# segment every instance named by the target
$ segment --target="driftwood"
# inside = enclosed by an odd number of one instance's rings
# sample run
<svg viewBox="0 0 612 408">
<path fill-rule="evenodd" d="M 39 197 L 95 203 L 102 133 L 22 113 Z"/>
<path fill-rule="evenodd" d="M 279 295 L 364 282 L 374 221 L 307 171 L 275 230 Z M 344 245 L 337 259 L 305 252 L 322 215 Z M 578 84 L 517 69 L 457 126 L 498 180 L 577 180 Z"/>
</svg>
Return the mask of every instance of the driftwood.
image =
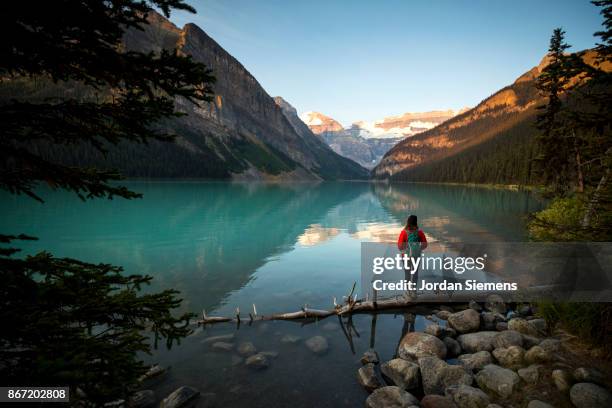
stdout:
<svg viewBox="0 0 612 408">
<path fill-rule="evenodd" d="M 358 334 L 352 325 L 350 315 L 357 313 L 374 313 L 382 311 L 396 310 L 426 304 L 432 305 L 432 299 L 413 299 L 404 295 L 391 298 L 381 299 L 377 299 L 377 295 L 375 291 L 372 300 L 366 299 L 359 300 L 354 297 L 356 281 L 350 291 L 343 304 L 338 304 L 334 297 L 333 302 L 334 307 L 329 310 L 312 309 L 305 305 L 300 310 L 293 312 L 273 314 L 266 316 L 258 316 L 256 307 L 253 303 L 253 311 L 249 315 L 250 323 L 257 320 L 261 321 L 280 320 L 290 321 L 311 320 L 321 320 L 331 316 L 349 316 L 348 330 L 354 330 L 357 337 Z M 241 320 L 239 307 L 237 308 L 235 317 L 209 316 L 203 311 L 202 319 L 197 322 L 202 325 L 226 322 L 232 322 L 240 324 Z"/>
</svg>

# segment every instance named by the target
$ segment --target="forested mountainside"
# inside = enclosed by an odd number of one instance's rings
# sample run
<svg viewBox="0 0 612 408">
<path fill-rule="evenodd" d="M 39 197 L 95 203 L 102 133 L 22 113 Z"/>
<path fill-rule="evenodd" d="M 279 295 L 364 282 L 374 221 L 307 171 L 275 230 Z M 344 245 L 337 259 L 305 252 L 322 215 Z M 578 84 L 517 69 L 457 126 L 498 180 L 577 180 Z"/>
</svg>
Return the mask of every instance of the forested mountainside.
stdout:
<svg viewBox="0 0 612 408">
<path fill-rule="evenodd" d="M 390 150 L 373 171 L 374 178 L 386 178 L 399 181 L 417 181 L 440 182 L 530 184 L 538 182 L 533 162 L 537 154 L 535 121 L 538 111 L 537 107 L 544 102 L 536 87 L 536 79 L 548 63 L 545 57 L 540 64 L 521 76 L 512 84 L 502 89 L 484 100 L 474 108 L 465 112 L 430 130 L 403 141 Z M 595 57 L 593 50 L 580 53 L 585 61 L 591 63 Z"/>
<path fill-rule="evenodd" d="M 196 25 L 187 23 L 181 30 L 158 13 L 151 13 L 148 19 L 150 23 L 143 31 L 131 30 L 125 35 L 124 45 L 127 50 L 158 51 L 162 49 L 176 49 L 207 65 L 216 77 L 214 102 L 199 107 L 179 98 L 176 102 L 180 110 L 187 112 L 186 116 L 160 124 L 163 129 L 178 136 L 175 143 L 153 142 L 146 146 L 131 144 L 110 147 L 105 157 L 87 144 L 67 147 L 44 144 L 35 144 L 28 147 L 57 162 L 70 165 L 119 169 L 125 176 L 148 177 L 185 177 L 259 179 L 362 179 L 368 177 L 368 171 L 356 163 L 337 154 L 311 133 L 298 132 L 280 108 L 242 64 L 233 57 Z M 56 97 L 83 98 L 101 97 L 84 92 L 86 88 L 73 83 L 52 84 L 42 79 L 29 79 L 2 83 L 0 87 L 0 99 L 18 98 L 28 100 L 38 100 Z"/>
</svg>

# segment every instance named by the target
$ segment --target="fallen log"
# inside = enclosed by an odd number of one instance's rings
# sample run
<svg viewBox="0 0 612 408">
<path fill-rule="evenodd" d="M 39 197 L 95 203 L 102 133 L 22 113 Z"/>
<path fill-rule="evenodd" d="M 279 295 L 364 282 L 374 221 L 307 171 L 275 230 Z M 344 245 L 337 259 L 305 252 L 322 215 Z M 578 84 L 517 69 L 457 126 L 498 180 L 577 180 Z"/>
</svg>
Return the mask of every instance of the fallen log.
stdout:
<svg viewBox="0 0 612 408">
<path fill-rule="evenodd" d="M 306 306 L 302 307 L 299 311 L 283 313 L 279 313 L 266 316 L 261 316 L 257 314 L 255 305 L 253 305 L 253 313 L 249 313 L 250 322 L 261 321 L 282 320 L 286 321 L 297 320 L 321 320 L 331 316 L 341 316 L 362 313 L 374 313 L 384 311 L 404 309 L 410 307 L 425 305 L 426 304 L 432 307 L 446 303 L 433 302 L 435 298 L 414 298 L 404 295 L 388 298 L 378 299 L 375 293 L 373 300 L 357 300 L 352 297 L 355 289 L 355 283 L 352 288 L 344 303 L 340 305 L 336 303 L 336 299 L 333 300 L 334 308 L 329 310 L 312 309 Z M 225 322 L 240 323 L 240 313 L 237 307 L 235 317 L 212 316 L 208 316 L 203 311 L 202 318 L 198 323 L 204 325 Z"/>
</svg>

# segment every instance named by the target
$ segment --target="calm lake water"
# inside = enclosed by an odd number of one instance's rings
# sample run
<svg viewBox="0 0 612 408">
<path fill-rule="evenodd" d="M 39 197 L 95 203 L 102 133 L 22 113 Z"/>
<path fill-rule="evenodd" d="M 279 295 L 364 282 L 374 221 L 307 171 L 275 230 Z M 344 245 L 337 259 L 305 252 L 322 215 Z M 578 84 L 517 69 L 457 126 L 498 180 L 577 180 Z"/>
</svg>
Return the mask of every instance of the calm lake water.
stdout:
<svg viewBox="0 0 612 408">
<path fill-rule="evenodd" d="M 204 182 L 142 182 L 127 182 L 128 187 L 144 194 L 144 199 L 80 202 L 73 194 L 44 192 L 45 205 L 23 197 L 1 196 L 0 231 L 13 234 L 24 233 L 39 237 L 39 241 L 21 245 L 27 254 L 46 249 L 58 256 L 122 265 L 128 273 L 152 274 L 154 282 L 150 289 L 174 288 L 180 290 L 184 299 L 183 309 L 199 313 L 204 309 L 211 315 L 233 315 L 236 307 L 247 313 L 255 302 L 259 314 L 294 311 L 305 304 L 315 308 L 331 308 L 333 297 L 341 298 L 360 277 L 360 243 L 395 241 L 408 214 L 414 213 L 431 243 L 525 241 L 525 215 L 542 207 L 538 199 L 528 192 L 458 186 L 414 184 L 393 185 L 358 183 L 282 184 L 239 184 Z M 367 396 L 355 379 L 360 357 L 375 339 L 374 347 L 384 360 L 392 358 L 405 326 L 404 315 L 385 314 L 377 317 L 375 338 L 371 339 L 371 315 L 355 315 L 352 348 L 336 318 L 306 325 L 290 322 L 257 322 L 251 326 L 224 324 L 199 330 L 170 351 L 159 350 L 147 360 L 171 367 L 170 374 L 153 388 L 160 399 L 180 385 L 190 385 L 208 394 L 199 400 L 199 406 L 361 406 Z M 259 351 L 279 352 L 266 370 L 254 371 L 238 362 L 236 352 L 215 351 L 204 341 L 207 337 L 233 333 L 235 345 L 251 340 Z M 327 338 L 330 350 L 324 355 L 314 355 L 302 341 L 319 334 Z M 427 322 L 425 310 L 417 316 L 413 329 L 422 330 Z M 302 338 L 296 344 L 280 342 L 287 333 Z"/>
</svg>

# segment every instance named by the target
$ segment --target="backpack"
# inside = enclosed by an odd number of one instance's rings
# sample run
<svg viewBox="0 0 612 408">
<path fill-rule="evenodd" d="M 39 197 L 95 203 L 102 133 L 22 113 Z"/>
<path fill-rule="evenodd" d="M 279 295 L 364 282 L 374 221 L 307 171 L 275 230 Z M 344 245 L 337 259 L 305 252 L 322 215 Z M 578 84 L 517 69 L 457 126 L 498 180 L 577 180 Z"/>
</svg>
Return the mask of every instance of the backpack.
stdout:
<svg viewBox="0 0 612 408">
<path fill-rule="evenodd" d="M 407 241 L 408 243 L 408 247 L 410 251 L 409 255 L 412 257 L 419 257 L 421 254 L 421 243 L 419 235 L 419 230 L 417 229 L 413 231 L 407 231 L 408 235 Z"/>
</svg>

